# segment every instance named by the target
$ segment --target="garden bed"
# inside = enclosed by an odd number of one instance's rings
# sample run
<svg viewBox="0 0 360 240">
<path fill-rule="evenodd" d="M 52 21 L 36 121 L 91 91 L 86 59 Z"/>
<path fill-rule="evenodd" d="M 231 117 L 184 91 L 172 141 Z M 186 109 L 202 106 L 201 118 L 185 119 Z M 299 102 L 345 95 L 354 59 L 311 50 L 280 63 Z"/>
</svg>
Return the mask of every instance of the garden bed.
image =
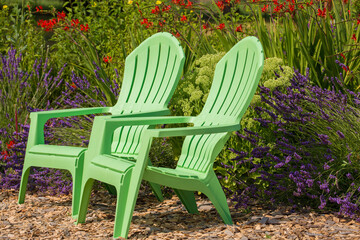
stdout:
<svg viewBox="0 0 360 240">
<path fill-rule="evenodd" d="M 304 210 L 293 213 L 290 208 L 266 209 L 261 206 L 251 206 L 249 212 L 242 212 L 231 207 L 230 208 L 235 226 L 224 226 L 213 206 L 207 199 L 196 197 L 200 213 L 199 215 L 192 215 L 188 214 L 176 196 L 159 203 L 152 194 L 140 193 L 135 210 L 129 234 L 129 239 L 261 239 L 267 238 L 276 239 L 353 239 L 360 238 L 360 224 L 351 219 L 341 218 L 332 213 L 318 213 Z M 86 220 L 86 224 L 76 225 L 70 215 L 71 211 L 71 195 L 55 196 L 28 193 L 25 204 L 17 205 L 17 191 L 8 190 L 0 192 L 0 239 L 7 239 L 112 239 L 115 205 L 115 198 L 109 198 L 107 193 L 93 195 Z"/>
</svg>

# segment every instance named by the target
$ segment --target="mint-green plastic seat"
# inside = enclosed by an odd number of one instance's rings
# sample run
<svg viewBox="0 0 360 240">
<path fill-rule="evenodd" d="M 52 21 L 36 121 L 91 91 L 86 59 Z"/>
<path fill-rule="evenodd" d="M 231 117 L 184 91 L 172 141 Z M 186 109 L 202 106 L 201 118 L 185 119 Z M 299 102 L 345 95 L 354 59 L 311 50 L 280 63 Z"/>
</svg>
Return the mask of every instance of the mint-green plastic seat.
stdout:
<svg viewBox="0 0 360 240">
<path fill-rule="evenodd" d="M 72 216 L 76 218 L 78 210 L 83 167 L 84 154 L 87 149 L 79 147 L 48 145 L 44 144 L 44 124 L 51 118 L 66 117 L 80 115 L 103 113 L 110 113 L 114 116 L 122 117 L 127 116 L 141 117 L 148 116 L 159 116 L 171 113 L 166 107 L 171 98 L 181 75 L 185 59 L 182 47 L 175 37 L 168 33 L 157 33 L 144 41 L 126 58 L 123 82 L 120 95 L 116 104 L 112 107 L 102 107 L 34 112 L 30 114 L 31 119 L 31 123 L 19 193 L 18 204 L 23 203 L 25 198 L 26 187 L 31 166 L 32 167 L 43 167 L 69 170 L 73 178 Z M 114 130 L 114 134 L 111 144 L 111 154 L 135 160 L 138 154 L 141 134 L 148 126 L 134 126 L 132 127 L 120 127 Z M 162 200 L 162 194 L 159 186 L 155 184 L 150 184 L 159 200 Z"/>
<path fill-rule="evenodd" d="M 114 227 L 114 237 L 127 237 L 131 220 L 141 181 L 145 180 L 174 188 L 177 195 L 190 213 L 198 213 L 194 195 L 194 191 L 199 191 L 207 195 L 216 208 L 221 217 L 226 224 L 232 224 L 232 221 L 225 195 L 213 170 L 213 162 L 224 146 L 232 131 L 241 129 L 239 123 L 255 92 L 262 72 L 264 57 L 262 47 L 258 39 L 254 37 L 247 37 L 235 45 L 217 64 L 211 89 L 205 105 L 201 113 L 196 117 L 160 117 L 132 118 L 124 119 L 103 116 L 95 118 L 94 124 L 95 128 L 90 137 L 89 150 L 85 153 L 84 166 L 84 171 L 81 190 L 81 198 L 78 219 L 78 223 L 84 223 L 91 190 L 94 180 L 98 180 L 115 186 L 117 193 L 117 203 Z M 150 127 L 142 133 L 140 147 L 136 162 L 129 161 L 123 158 L 111 155 L 111 140 L 109 136 L 117 127 L 150 125 Z M 183 144 L 180 158 L 175 169 L 148 166 L 148 155 L 153 138 L 160 137 L 172 137 L 175 136 L 186 136 Z M 193 127 L 155 129 L 154 126 L 160 124 L 174 124 L 177 123 L 193 123 Z"/>
</svg>

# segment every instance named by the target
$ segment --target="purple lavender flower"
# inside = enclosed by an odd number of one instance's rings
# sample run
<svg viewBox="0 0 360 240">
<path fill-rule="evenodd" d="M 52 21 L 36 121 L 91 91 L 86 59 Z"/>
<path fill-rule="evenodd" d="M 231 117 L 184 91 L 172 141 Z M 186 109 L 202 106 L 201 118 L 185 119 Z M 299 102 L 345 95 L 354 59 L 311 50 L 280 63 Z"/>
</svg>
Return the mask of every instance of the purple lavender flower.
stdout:
<svg viewBox="0 0 360 240">
<path fill-rule="evenodd" d="M 330 165 L 329 167 L 328 163 L 326 163 L 323 165 L 323 169 L 326 170 L 330 169 Z"/>
<path fill-rule="evenodd" d="M 329 136 L 325 134 L 318 134 L 318 136 L 320 139 L 322 144 L 329 145 L 333 144 L 329 141 Z"/>
</svg>

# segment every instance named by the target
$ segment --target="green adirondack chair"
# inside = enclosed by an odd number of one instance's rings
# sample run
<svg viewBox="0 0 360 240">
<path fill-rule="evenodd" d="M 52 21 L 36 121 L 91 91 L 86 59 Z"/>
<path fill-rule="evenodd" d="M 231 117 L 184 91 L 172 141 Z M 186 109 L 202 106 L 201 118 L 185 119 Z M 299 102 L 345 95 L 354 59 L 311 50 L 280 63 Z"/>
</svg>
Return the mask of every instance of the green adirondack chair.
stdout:
<svg viewBox="0 0 360 240">
<path fill-rule="evenodd" d="M 95 118 L 93 130 L 90 137 L 89 150 L 85 153 L 84 170 L 81 191 L 81 199 L 79 208 L 78 223 L 84 222 L 92 186 L 95 179 L 115 186 L 117 193 L 117 204 L 115 218 L 114 237 L 127 237 L 132 216 L 142 178 L 147 181 L 174 188 L 177 194 L 189 213 L 198 213 L 194 195 L 194 191 L 199 191 L 207 195 L 216 208 L 221 217 L 226 224 L 232 224 L 232 221 L 225 195 L 213 170 L 213 162 L 224 146 L 232 131 L 241 129 L 239 123 L 255 92 L 262 72 L 264 57 L 262 47 L 258 39 L 254 37 L 247 37 L 235 45 L 217 64 L 210 93 L 202 112 L 196 117 L 161 117 L 121 119 L 114 117 L 101 116 Z M 148 166 L 148 155 L 153 137 L 172 137 L 174 136 L 187 136 L 184 141 L 180 158 L 175 169 Z M 150 127 L 142 133 L 139 154 L 135 162 L 111 155 L 111 133 L 120 126 L 141 126 L 150 124 Z M 175 123 L 191 123 L 195 126 L 189 127 L 154 129 L 154 126 L 160 124 L 173 124 Z"/>
<path fill-rule="evenodd" d="M 155 116 L 166 115 L 170 113 L 167 106 L 180 78 L 185 60 L 184 54 L 181 46 L 175 37 L 168 33 L 157 33 L 146 40 L 137 47 L 126 59 L 123 83 L 120 95 L 116 104 L 112 107 L 102 107 L 34 112 L 30 114 L 31 119 L 31 123 L 19 193 L 18 204 L 24 203 L 27 182 L 31 167 L 43 167 L 69 170 L 73 178 L 72 216 L 76 218 L 78 210 L 83 167 L 84 154 L 87 149 L 79 147 L 48 145 L 44 144 L 44 125 L 50 118 L 67 117 L 71 116 L 104 113 L 110 113 L 119 117 L 130 116 L 140 117 L 141 116 Z M 114 130 L 114 136 L 111 145 L 111 154 L 129 159 L 135 159 L 138 153 L 141 134 L 148 126 L 136 126 L 130 127 L 126 126 Z M 157 184 L 151 184 L 155 194 L 159 200 L 163 200 L 160 188 Z"/>
</svg>

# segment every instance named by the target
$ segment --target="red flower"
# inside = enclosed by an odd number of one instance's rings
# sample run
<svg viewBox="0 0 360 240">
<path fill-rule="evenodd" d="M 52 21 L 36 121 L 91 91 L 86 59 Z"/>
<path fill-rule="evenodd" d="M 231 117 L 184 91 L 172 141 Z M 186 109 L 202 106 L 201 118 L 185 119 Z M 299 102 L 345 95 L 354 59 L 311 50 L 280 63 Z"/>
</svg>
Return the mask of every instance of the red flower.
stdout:
<svg viewBox="0 0 360 240">
<path fill-rule="evenodd" d="M 340 54 L 344 59 L 345 61 L 346 59 L 343 53 L 340 53 Z"/>
<path fill-rule="evenodd" d="M 84 25 L 81 24 L 80 27 L 82 28 L 79 30 L 86 32 L 90 29 L 89 28 L 88 24 Z"/>
<path fill-rule="evenodd" d="M 71 26 L 76 26 L 80 24 L 78 23 L 80 23 L 78 19 L 72 19 L 71 22 Z"/>
<path fill-rule="evenodd" d="M 151 10 L 152 14 L 157 14 L 161 11 L 160 10 L 159 6 L 155 6 L 155 8 Z"/>
<path fill-rule="evenodd" d="M 56 26 L 56 19 L 48 20 L 42 20 L 42 19 L 38 21 L 38 26 L 42 26 L 40 27 L 44 28 L 45 31 L 51 31 L 54 26 L 55 24 Z"/>
<path fill-rule="evenodd" d="M 142 22 L 141 20 L 141 25 L 145 25 L 146 28 L 150 28 L 153 24 L 153 22 L 149 22 L 147 18 L 143 18 Z"/>
<path fill-rule="evenodd" d="M 106 63 L 108 63 L 112 61 L 112 57 L 111 56 L 107 56 L 103 58 L 103 61 Z"/>
<path fill-rule="evenodd" d="M 62 11 L 63 12 L 58 12 L 57 15 L 58 22 L 64 20 L 66 16 L 66 14 Z"/>
<path fill-rule="evenodd" d="M 172 34 L 176 37 L 180 37 L 180 33 L 178 31 L 175 35 L 174 33 Z"/>
<path fill-rule="evenodd" d="M 8 149 L 12 149 L 14 147 L 15 143 L 15 142 L 11 140 L 10 142 L 6 144 Z"/>
<path fill-rule="evenodd" d="M 279 13 L 281 11 L 282 7 L 282 5 L 280 4 L 276 6 L 277 7 L 273 9 L 275 10 L 273 10 L 275 13 Z"/>
<path fill-rule="evenodd" d="M 208 27 L 208 25 L 207 24 L 203 24 L 202 27 L 203 29 L 207 29 Z"/>
<path fill-rule="evenodd" d="M 162 10 L 163 12 L 166 11 L 170 10 L 171 9 L 171 5 L 167 5 L 169 6 L 164 6 Z"/>
<path fill-rule="evenodd" d="M 264 5 L 263 9 L 262 7 L 261 10 L 263 12 L 264 12 L 268 9 L 269 5 Z"/>
<path fill-rule="evenodd" d="M 1 155 L 3 155 L 3 159 L 5 160 L 8 158 L 6 157 L 10 157 L 9 156 L 8 152 L 4 150 L 4 151 L 1 152 Z"/>
<path fill-rule="evenodd" d="M 356 35 L 354 33 L 351 38 L 352 39 L 356 42 L 357 40 Z"/>
<path fill-rule="evenodd" d="M 220 23 L 222 24 L 218 24 L 220 25 L 216 28 L 221 30 L 225 28 L 225 24 L 224 23 Z"/>
<path fill-rule="evenodd" d="M 313 5 L 313 0 L 312 0 L 308 3 L 305 3 L 309 6 Z"/>
<path fill-rule="evenodd" d="M 243 31 L 241 23 L 236 29 L 235 31 L 238 32 L 242 32 Z"/>
<path fill-rule="evenodd" d="M 165 25 L 166 21 L 165 20 L 161 21 L 159 19 L 159 25 L 161 26 Z"/>
<path fill-rule="evenodd" d="M 224 5 L 223 1 L 218 1 L 216 4 L 220 10 L 224 10 L 225 5 Z"/>
<path fill-rule="evenodd" d="M 31 9 L 29 5 L 28 4 L 27 7 L 30 13 Z"/>
<path fill-rule="evenodd" d="M 141 20 L 141 25 L 148 24 L 148 19 L 147 18 L 143 18 L 142 22 Z"/>
<path fill-rule="evenodd" d="M 325 17 L 326 15 L 326 9 L 325 7 L 322 11 L 319 7 L 318 12 L 318 14 L 317 15 L 321 17 Z"/>
<path fill-rule="evenodd" d="M 43 10 L 43 7 L 41 6 L 37 7 L 36 8 L 36 12 L 39 12 Z"/>
<path fill-rule="evenodd" d="M 183 15 L 180 20 L 184 22 L 187 21 L 187 17 L 184 15 Z"/>
<path fill-rule="evenodd" d="M 292 12 L 295 10 L 295 5 L 293 5 L 289 4 L 289 11 Z"/>
<path fill-rule="evenodd" d="M 71 87 L 74 89 L 78 88 L 77 87 L 74 82 L 72 82 Z"/>
<path fill-rule="evenodd" d="M 190 1 L 189 0 L 186 6 L 186 8 L 190 8 L 192 6 L 192 2 Z"/>
</svg>

